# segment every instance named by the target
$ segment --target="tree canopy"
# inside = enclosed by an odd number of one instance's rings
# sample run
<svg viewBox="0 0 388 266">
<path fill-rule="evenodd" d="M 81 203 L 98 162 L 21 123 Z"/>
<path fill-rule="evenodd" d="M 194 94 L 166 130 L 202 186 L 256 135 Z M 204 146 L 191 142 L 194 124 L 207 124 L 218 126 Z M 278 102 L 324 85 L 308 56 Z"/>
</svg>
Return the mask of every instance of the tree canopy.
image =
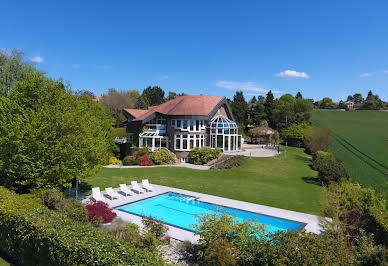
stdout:
<svg viewBox="0 0 388 266">
<path fill-rule="evenodd" d="M 234 96 L 231 105 L 232 111 L 235 118 L 238 123 L 242 123 L 244 124 L 246 120 L 247 110 L 248 112 L 248 106 L 247 102 L 246 102 L 242 91 L 237 91 Z"/>
<path fill-rule="evenodd" d="M 24 61 L 24 53 L 21 51 L 16 49 L 10 50 L 0 50 L 0 95 L 8 95 L 11 89 L 16 83 L 16 82 L 21 81 L 30 73 L 37 71 L 33 65 L 33 64 Z"/>
<path fill-rule="evenodd" d="M 124 108 L 135 108 L 138 100 L 140 96 L 139 92 L 136 90 L 132 90 L 124 91 L 120 92 L 113 88 L 109 90 L 108 94 L 102 95 L 100 102 L 102 106 L 104 106 L 110 109 L 114 117 L 115 121 L 115 126 L 118 127 L 125 119 L 125 118 L 122 112 Z"/>
<path fill-rule="evenodd" d="M 88 96 L 76 97 L 67 86 L 63 84 L 62 80 L 55 80 L 46 77 L 41 73 L 36 72 L 27 74 L 25 80 L 17 82 L 10 92 L 8 97 L 0 97 L 0 184 L 20 192 L 27 192 L 32 188 L 53 187 L 64 188 L 70 186 L 73 178 L 84 178 L 93 173 L 97 167 L 105 162 L 107 152 L 113 144 L 113 137 L 111 125 L 112 119 L 109 110 L 97 104 Z"/>
<path fill-rule="evenodd" d="M 165 101 L 164 96 L 165 93 L 164 92 L 160 87 L 156 86 L 150 87 L 152 86 L 149 86 L 143 91 L 142 96 L 149 106 L 155 106 L 160 104 L 164 102 Z"/>
</svg>

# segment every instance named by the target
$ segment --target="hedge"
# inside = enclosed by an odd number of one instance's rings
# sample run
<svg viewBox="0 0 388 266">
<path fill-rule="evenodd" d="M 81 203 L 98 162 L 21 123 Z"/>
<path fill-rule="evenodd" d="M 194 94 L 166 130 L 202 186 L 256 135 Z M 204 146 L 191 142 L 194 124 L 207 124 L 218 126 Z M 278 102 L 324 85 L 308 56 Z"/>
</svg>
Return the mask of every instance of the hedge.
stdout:
<svg viewBox="0 0 388 266">
<path fill-rule="evenodd" d="M 0 188 L 0 240 L 2 252 L 13 258 L 16 264 L 27 265 L 165 265 L 165 261 L 157 255 L 141 250 L 137 249 L 122 241 L 117 240 L 112 236 L 93 227 L 91 225 L 73 221 L 65 215 L 51 210 L 41 204 L 39 199 L 33 195 L 17 195 L 1 186 Z"/>
</svg>

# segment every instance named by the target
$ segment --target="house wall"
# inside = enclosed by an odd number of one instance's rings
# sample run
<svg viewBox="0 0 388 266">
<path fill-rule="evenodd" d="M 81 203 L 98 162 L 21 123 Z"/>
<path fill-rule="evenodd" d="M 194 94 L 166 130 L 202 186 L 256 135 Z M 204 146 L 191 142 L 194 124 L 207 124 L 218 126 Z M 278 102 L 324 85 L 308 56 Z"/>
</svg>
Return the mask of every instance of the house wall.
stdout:
<svg viewBox="0 0 388 266">
<path fill-rule="evenodd" d="M 171 119 L 195 119 L 199 120 L 201 118 L 194 116 L 165 116 L 161 115 L 166 119 L 166 133 L 168 137 L 168 149 L 174 153 L 175 153 L 180 162 L 182 157 L 183 158 L 187 157 L 189 153 L 188 151 L 176 151 L 174 145 L 174 138 L 175 134 L 205 134 L 205 145 L 210 147 L 210 133 L 208 127 L 207 129 L 209 120 L 202 118 L 204 120 L 206 128 L 198 132 L 193 132 L 183 131 L 179 129 L 175 129 L 175 128 L 171 126 Z M 137 145 L 138 143 L 138 134 L 140 134 L 143 126 L 141 122 L 130 122 L 127 127 L 127 132 L 131 132 L 137 135 Z M 232 119 L 231 114 L 227 110 L 225 103 L 217 110 L 211 118 L 212 119 L 217 116 L 221 115 L 226 117 Z"/>
</svg>

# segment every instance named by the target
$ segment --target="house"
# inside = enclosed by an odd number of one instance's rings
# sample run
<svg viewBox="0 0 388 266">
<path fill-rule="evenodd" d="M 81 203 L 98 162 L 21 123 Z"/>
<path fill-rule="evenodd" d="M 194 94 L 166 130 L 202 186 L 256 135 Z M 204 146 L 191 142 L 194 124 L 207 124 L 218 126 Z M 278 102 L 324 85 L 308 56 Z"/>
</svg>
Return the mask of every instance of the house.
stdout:
<svg viewBox="0 0 388 266">
<path fill-rule="evenodd" d="M 349 101 L 345 102 L 345 103 L 347 107 L 347 109 L 351 109 L 350 110 L 354 109 L 354 102 L 352 101 Z"/>
<path fill-rule="evenodd" d="M 196 95 L 194 96 L 180 96 L 159 105 L 150 107 L 146 110 L 140 109 L 124 109 L 123 112 L 127 119 L 127 140 L 140 147 L 149 147 L 150 151 L 155 151 L 161 148 L 166 148 L 176 154 L 177 158 L 186 161 L 189 151 L 196 147 L 203 147 L 207 146 L 215 148 L 218 147 L 224 152 L 233 152 L 241 150 L 242 137 L 238 133 L 238 128 L 236 124 L 230 107 L 225 97 L 220 96 Z"/>
</svg>

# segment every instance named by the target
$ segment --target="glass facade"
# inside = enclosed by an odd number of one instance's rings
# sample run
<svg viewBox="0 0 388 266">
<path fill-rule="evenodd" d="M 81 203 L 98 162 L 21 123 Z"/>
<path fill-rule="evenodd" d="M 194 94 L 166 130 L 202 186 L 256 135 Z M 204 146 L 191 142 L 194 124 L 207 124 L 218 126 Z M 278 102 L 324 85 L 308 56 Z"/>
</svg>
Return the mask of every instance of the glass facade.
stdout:
<svg viewBox="0 0 388 266">
<path fill-rule="evenodd" d="M 220 115 L 212 119 L 209 123 L 210 140 L 211 140 L 210 146 L 213 148 L 221 148 L 225 152 L 241 151 L 241 135 L 238 135 L 238 128 L 236 123 L 232 120 Z"/>
</svg>

